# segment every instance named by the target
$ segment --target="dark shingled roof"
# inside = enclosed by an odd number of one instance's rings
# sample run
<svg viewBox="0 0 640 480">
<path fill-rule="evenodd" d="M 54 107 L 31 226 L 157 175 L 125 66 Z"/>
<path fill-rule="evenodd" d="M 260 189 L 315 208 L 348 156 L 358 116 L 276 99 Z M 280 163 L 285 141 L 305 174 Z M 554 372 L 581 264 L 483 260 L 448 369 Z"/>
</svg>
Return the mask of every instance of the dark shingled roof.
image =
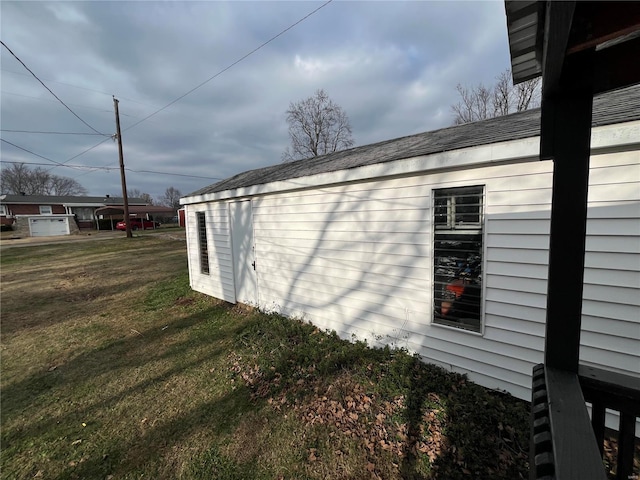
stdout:
<svg viewBox="0 0 640 480">
<path fill-rule="evenodd" d="M 389 140 L 299 161 L 284 163 L 244 172 L 196 191 L 186 196 L 201 195 L 324 173 L 459 149 L 537 136 L 540 132 L 540 109 L 533 109 L 524 112 Z M 594 97 L 593 125 L 598 126 L 631 121 L 640 119 L 640 86 L 636 85 Z"/>
</svg>

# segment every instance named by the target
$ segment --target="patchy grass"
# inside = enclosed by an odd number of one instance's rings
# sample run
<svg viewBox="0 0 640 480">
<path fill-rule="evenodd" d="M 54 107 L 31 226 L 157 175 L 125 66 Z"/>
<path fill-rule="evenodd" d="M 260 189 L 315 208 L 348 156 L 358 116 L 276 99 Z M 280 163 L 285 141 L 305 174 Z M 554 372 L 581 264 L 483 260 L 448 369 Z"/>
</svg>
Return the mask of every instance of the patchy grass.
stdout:
<svg viewBox="0 0 640 480">
<path fill-rule="evenodd" d="M 184 242 L 149 236 L 131 239 L 19 248 L 3 251 L 1 261 L 2 446 L 0 460 L 1 478 L 118 479 L 158 478 L 211 479 L 388 479 L 527 478 L 528 405 L 509 396 L 488 391 L 460 376 L 423 363 L 402 351 L 370 348 L 361 343 L 349 343 L 307 324 L 230 306 L 189 290 Z"/>
</svg>

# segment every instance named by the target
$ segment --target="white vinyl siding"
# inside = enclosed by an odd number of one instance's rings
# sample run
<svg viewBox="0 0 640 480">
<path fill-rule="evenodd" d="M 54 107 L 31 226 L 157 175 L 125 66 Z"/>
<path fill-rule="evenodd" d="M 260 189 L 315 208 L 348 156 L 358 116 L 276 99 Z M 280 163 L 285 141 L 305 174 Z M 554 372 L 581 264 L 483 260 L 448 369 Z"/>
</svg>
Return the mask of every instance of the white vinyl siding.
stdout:
<svg viewBox="0 0 640 480">
<path fill-rule="evenodd" d="M 539 161 L 489 166 L 343 184 L 253 196 L 254 245 L 257 265 L 259 306 L 268 311 L 276 311 L 310 321 L 321 328 L 334 330 L 343 337 L 365 339 L 372 345 L 390 344 L 417 352 L 426 360 L 469 375 L 472 380 L 491 388 L 504 389 L 521 398 L 530 399 L 531 367 L 543 360 L 552 176 L 552 161 Z M 640 153 L 624 152 L 592 156 L 587 230 L 581 362 L 640 376 L 640 309 L 639 304 L 640 218 Z M 433 244 L 432 190 L 484 184 L 485 193 L 483 297 L 483 325 L 480 334 L 433 324 Z M 207 281 L 196 279 L 197 289 L 228 300 L 233 285 L 226 200 L 187 206 L 189 236 L 194 209 L 207 209 L 212 276 Z M 189 258 L 198 251 L 190 240 Z"/>
<path fill-rule="evenodd" d="M 256 256 L 258 264 L 259 302 L 262 307 L 309 320 L 322 328 L 333 329 L 346 338 L 362 338 L 374 345 L 389 343 L 418 352 L 427 360 L 464 372 L 487 386 L 515 391 L 524 398 L 528 395 L 531 367 L 542 359 L 544 327 L 535 323 L 544 321 L 549 212 L 540 213 L 539 208 L 548 210 L 550 201 L 550 162 L 541 162 L 461 171 L 352 184 L 254 198 L 254 221 Z M 483 336 L 432 325 L 432 226 L 431 193 L 433 189 L 486 184 L 487 213 L 497 211 L 495 221 L 487 214 L 487 262 L 494 257 L 487 279 L 485 308 L 490 315 Z M 523 267 L 522 249 L 529 243 L 538 248 Z M 516 208 L 508 214 L 506 196 Z M 500 221 L 515 221 L 513 227 L 501 225 Z M 512 242 L 507 235 L 519 241 L 513 249 Z M 527 204 L 527 195 L 534 199 L 534 204 Z M 520 331 L 509 331 L 510 324 Z M 529 305 L 521 312 L 521 304 Z"/>
<path fill-rule="evenodd" d="M 228 215 L 228 211 L 224 203 L 208 204 L 188 205 L 185 207 L 186 229 L 187 241 L 190 246 L 188 250 L 188 259 L 191 285 L 194 290 L 231 302 L 235 302 L 235 296 Z M 205 221 L 209 274 L 202 273 L 201 264 L 197 212 L 205 213 Z"/>
<path fill-rule="evenodd" d="M 582 363 L 640 377 L 640 169 L 640 151 L 595 156 L 591 159 L 590 182 L 583 298 L 583 315 L 580 358 Z"/>
</svg>

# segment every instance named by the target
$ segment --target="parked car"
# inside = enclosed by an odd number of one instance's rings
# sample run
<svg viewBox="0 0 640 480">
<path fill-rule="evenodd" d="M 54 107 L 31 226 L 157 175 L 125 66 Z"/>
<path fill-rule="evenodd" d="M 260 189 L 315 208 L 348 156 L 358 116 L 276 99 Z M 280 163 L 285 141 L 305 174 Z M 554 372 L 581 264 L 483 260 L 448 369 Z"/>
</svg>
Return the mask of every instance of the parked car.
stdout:
<svg viewBox="0 0 640 480">
<path fill-rule="evenodd" d="M 130 221 L 131 229 L 133 230 L 158 228 L 161 223 L 144 219 L 135 218 L 131 218 Z M 126 231 L 126 225 L 125 221 L 121 221 L 117 223 L 115 228 L 118 230 Z"/>
</svg>

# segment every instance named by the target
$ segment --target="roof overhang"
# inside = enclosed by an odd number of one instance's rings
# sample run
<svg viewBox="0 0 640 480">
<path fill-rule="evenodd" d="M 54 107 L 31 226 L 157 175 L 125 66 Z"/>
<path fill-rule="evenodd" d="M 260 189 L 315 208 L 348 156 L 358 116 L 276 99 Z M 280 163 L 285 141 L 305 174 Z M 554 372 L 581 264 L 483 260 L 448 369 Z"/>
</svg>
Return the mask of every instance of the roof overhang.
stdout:
<svg viewBox="0 0 640 480">
<path fill-rule="evenodd" d="M 530 1 L 508 0 L 505 3 L 513 79 L 516 84 L 542 75 L 545 94 L 552 94 L 558 89 L 563 68 L 581 54 L 589 51 L 593 53 L 594 78 L 593 94 L 638 83 L 640 76 L 640 28 L 640 2 L 622 2 Z"/>
<path fill-rule="evenodd" d="M 175 215 L 177 210 L 170 207 L 156 206 L 129 206 L 128 210 L 130 215 L 152 214 L 165 215 Z M 124 206 L 107 206 L 96 209 L 95 213 L 98 215 L 124 215 Z"/>
</svg>

